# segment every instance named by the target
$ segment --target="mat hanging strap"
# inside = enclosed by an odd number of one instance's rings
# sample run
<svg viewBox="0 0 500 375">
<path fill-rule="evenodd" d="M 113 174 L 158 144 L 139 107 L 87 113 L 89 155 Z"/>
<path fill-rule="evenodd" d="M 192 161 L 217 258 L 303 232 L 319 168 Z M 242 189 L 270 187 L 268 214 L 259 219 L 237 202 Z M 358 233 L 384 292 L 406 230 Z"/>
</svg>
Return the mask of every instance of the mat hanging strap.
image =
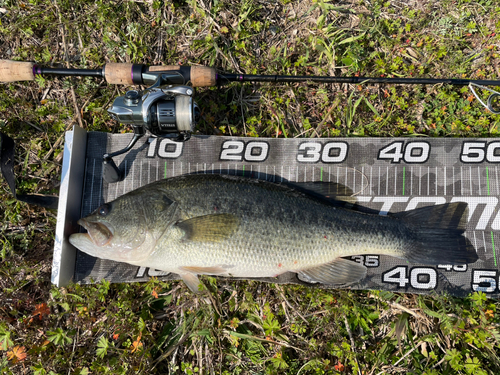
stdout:
<svg viewBox="0 0 500 375">
<path fill-rule="evenodd" d="M 14 172 L 14 152 L 15 144 L 12 138 L 0 132 L 0 163 L 2 175 L 7 182 L 13 195 L 18 200 L 30 204 L 52 209 L 58 209 L 58 196 L 42 195 L 36 194 L 32 195 L 16 194 L 16 186 Z"/>
</svg>

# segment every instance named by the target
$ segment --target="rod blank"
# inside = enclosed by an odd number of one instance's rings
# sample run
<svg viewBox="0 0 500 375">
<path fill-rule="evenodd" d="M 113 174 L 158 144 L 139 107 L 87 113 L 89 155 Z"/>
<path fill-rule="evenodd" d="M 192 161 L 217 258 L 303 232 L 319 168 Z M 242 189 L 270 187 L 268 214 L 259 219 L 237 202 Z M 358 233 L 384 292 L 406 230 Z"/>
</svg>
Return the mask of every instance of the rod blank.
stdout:
<svg viewBox="0 0 500 375">
<path fill-rule="evenodd" d="M 218 74 L 219 81 L 237 82 L 279 82 L 283 83 L 290 82 L 304 82 L 327 83 L 345 83 L 358 84 L 365 83 L 388 84 L 445 84 L 467 86 L 470 82 L 482 85 L 500 86 L 500 80 L 482 80 L 460 79 L 443 79 L 421 78 L 399 78 L 377 77 L 344 77 L 322 76 L 294 76 L 272 75 L 249 75 L 227 74 Z"/>
</svg>

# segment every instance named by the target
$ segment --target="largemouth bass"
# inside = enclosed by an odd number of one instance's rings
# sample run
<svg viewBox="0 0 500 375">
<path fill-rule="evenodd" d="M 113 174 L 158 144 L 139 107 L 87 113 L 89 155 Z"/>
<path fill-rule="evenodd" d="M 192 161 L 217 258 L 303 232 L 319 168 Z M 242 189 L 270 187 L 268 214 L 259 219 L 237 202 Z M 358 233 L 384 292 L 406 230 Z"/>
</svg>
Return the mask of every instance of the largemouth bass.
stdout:
<svg viewBox="0 0 500 375">
<path fill-rule="evenodd" d="M 80 250 L 93 256 L 179 274 L 192 291 L 198 291 L 200 274 L 249 278 L 274 277 L 286 272 L 294 272 L 304 281 L 337 285 L 354 283 L 365 277 L 367 267 L 341 257 L 369 254 L 387 255 L 425 264 L 466 264 L 475 262 L 478 258 L 475 249 L 463 235 L 467 216 L 467 204 L 462 202 L 426 207 L 385 216 L 364 213 L 348 209 L 289 186 L 234 176 L 210 175 L 188 175 L 159 181 L 137 189 L 101 206 L 93 213 L 78 222 L 88 233 L 71 234 L 69 241 Z"/>
</svg>

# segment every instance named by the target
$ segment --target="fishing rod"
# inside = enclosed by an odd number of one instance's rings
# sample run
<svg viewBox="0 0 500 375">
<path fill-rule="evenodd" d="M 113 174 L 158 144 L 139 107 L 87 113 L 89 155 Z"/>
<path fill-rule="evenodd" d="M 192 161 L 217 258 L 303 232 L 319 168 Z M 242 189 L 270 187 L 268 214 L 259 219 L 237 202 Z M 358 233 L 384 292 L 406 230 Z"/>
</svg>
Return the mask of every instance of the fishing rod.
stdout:
<svg viewBox="0 0 500 375">
<path fill-rule="evenodd" d="M 170 84 L 184 85 L 190 82 L 193 87 L 209 87 L 231 82 L 265 82 L 288 83 L 301 82 L 324 83 L 344 83 L 359 84 L 363 83 L 386 84 L 420 84 L 424 85 L 445 84 L 465 86 L 471 83 L 484 86 L 500 86 L 500 80 L 492 80 L 417 78 L 371 77 L 347 77 L 325 76 L 256 75 L 221 73 L 214 68 L 202 66 L 181 66 L 177 65 L 149 66 L 141 64 L 121 63 L 109 63 L 100 69 L 86 69 L 54 68 L 42 67 L 30 62 L 22 62 L 6 60 L 0 60 L 0 82 L 9 82 L 34 80 L 37 75 L 76 76 L 101 77 L 111 84 L 144 85 L 151 85 L 155 83 L 159 75 L 165 74 L 169 76 Z"/>
<path fill-rule="evenodd" d="M 114 162 L 112 157 L 128 152 L 147 131 L 158 137 L 173 136 L 175 141 L 185 141 L 189 139 L 200 116 L 201 111 L 193 99 L 194 87 L 209 87 L 218 86 L 232 82 L 264 82 L 287 83 L 308 82 L 312 83 L 389 84 L 429 85 L 442 84 L 468 86 L 483 106 L 493 113 L 500 114 L 499 99 L 500 93 L 484 86 L 500 86 L 500 80 L 445 79 L 433 78 L 348 77 L 322 76 L 253 75 L 222 73 L 213 68 L 204 66 L 183 66 L 175 65 L 149 66 L 142 64 L 120 63 L 109 63 L 99 69 L 75 69 L 43 67 L 31 62 L 0 60 L 0 82 L 34 81 L 37 76 L 75 76 L 104 78 L 108 84 L 141 85 L 149 86 L 144 91 L 130 90 L 123 96 L 117 97 L 108 111 L 113 118 L 121 123 L 132 125 L 134 136 L 125 149 L 104 156 L 103 176 L 107 182 L 118 182 L 122 177 L 118 168 Z M 485 104 L 476 91 L 477 87 L 491 92 Z"/>
</svg>

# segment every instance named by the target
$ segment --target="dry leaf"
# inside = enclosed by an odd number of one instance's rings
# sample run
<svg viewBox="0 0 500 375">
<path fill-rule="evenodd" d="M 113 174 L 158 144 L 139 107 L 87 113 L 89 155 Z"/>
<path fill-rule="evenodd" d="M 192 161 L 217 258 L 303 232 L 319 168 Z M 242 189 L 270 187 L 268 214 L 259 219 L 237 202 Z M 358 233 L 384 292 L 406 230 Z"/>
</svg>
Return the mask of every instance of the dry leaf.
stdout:
<svg viewBox="0 0 500 375">
<path fill-rule="evenodd" d="M 36 305 L 36 308 L 34 312 L 33 311 L 33 316 L 39 316 L 40 320 L 44 317 L 42 316 L 46 316 L 50 315 L 50 309 L 46 303 L 44 303 Z"/>
<path fill-rule="evenodd" d="M 7 353 L 7 358 L 13 362 L 14 363 L 25 360 L 27 356 L 24 346 L 20 347 L 21 346 L 16 346 L 9 351 Z"/>
</svg>

